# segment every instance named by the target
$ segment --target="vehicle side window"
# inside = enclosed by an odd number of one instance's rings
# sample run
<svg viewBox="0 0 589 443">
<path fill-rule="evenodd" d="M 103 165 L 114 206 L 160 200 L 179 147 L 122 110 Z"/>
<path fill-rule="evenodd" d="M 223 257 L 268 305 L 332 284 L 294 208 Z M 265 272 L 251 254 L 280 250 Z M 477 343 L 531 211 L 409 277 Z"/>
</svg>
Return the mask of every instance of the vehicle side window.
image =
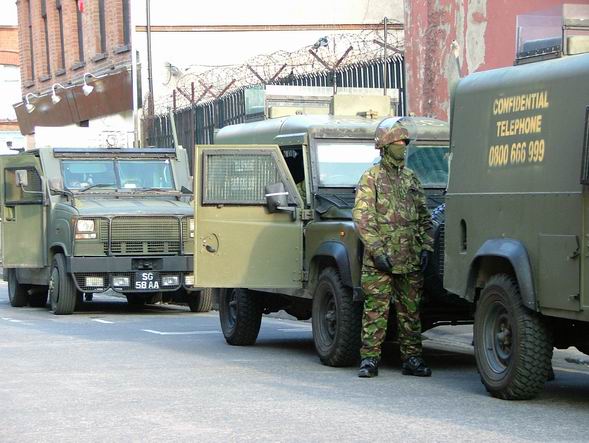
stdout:
<svg viewBox="0 0 589 443">
<path fill-rule="evenodd" d="M 287 181 L 283 175 L 272 152 L 263 150 L 253 152 L 233 151 L 226 150 L 204 152 L 203 163 L 203 191 L 202 196 L 203 204 L 245 204 L 262 205 L 266 203 L 265 196 L 265 187 L 270 184 L 281 182 L 286 185 Z M 294 203 L 294 199 L 289 195 L 289 201 Z"/>
<path fill-rule="evenodd" d="M 42 186 L 41 178 L 37 170 L 30 168 L 8 168 L 4 170 L 4 199 L 6 204 L 23 204 L 42 203 L 43 199 L 42 194 Z M 17 185 L 17 171 L 26 171 L 28 185 L 24 186 Z"/>
<path fill-rule="evenodd" d="M 302 146 L 298 145 L 296 146 L 290 146 L 282 147 L 281 150 L 282 153 L 289 170 L 294 180 L 297 184 L 303 181 L 305 177 L 304 170 L 303 153 Z"/>
</svg>

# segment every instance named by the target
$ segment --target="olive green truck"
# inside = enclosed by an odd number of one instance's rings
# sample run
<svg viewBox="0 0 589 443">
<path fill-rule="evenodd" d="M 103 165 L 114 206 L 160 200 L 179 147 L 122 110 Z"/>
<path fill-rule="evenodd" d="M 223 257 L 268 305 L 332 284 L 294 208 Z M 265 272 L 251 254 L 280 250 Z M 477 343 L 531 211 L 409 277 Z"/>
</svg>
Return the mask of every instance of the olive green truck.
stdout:
<svg viewBox="0 0 589 443">
<path fill-rule="evenodd" d="M 312 319 L 313 340 L 322 363 L 334 366 L 354 364 L 358 357 L 363 295 L 360 286 L 362 247 L 351 216 L 355 195 L 355 188 L 363 172 L 379 160 L 379 152 L 375 149 L 374 134 L 380 119 L 323 115 L 300 115 L 224 127 L 218 132 L 215 145 L 197 146 L 195 158 L 195 285 L 217 288 L 221 326 L 227 342 L 236 345 L 253 344 L 257 338 L 263 314 L 283 310 L 299 319 Z M 407 163 L 418 175 L 426 191 L 431 209 L 442 203 L 447 180 L 448 124 L 434 119 L 393 117 L 388 122 L 392 125 L 407 125 L 413 139 L 408 148 Z M 438 325 L 472 320 L 469 303 L 442 291 L 439 265 L 443 260 L 432 258 L 422 319 L 424 330 Z M 396 333 L 392 327 L 390 338 Z"/>
<path fill-rule="evenodd" d="M 156 149 L 43 148 L 0 157 L 0 190 L 2 225 L 2 251 L 4 278 L 7 282 L 11 306 L 46 306 L 48 298 L 54 314 L 71 314 L 84 294 L 90 295 L 111 289 L 126 296 L 130 304 L 138 305 L 161 300 L 171 300 L 187 303 L 193 311 L 210 310 L 211 296 L 193 288 L 192 258 L 194 227 L 191 181 L 186 152 L 182 149 Z"/>
<path fill-rule="evenodd" d="M 589 6 L 575 5 L 563 19 L 562 38 L 538 39 L 537 29 L 531 42 L 522 38 L 516 66 L 472 74 L 459 82 L 453 98 L 450 176 L 446 198 L 444 285 L 447 290 L 473 303 L 475 307 L 474 338 L 475 355 L 482 382 L 492 395 L 506 399 L 529 399 L 541 390 L 550 373 L 553 348 L 575 347 L 589 354 L 589 53 Z"/>
<path fill-rule="evenodd" d="M 460 81 L 453 95 L 452 107 L 449 176 L 435 172 L 447 168 L 448 138 L 441 122 L 417 118 L 399 119 L 418 127 L 408 151 L 407 165 L 415 170 L 424 187 L 432 213 L 435 250 L 428 267 L 422 317 L 424 329 L 440 324 L 457 324 L 474 320 L 474 351 L 482 382 L 492 395 L 504 399 L 527 399 L 536 396 L 550 376 L 553 349 L 573 346 L 589 354 L 589 67 L 588 6 L 576 4 L 563 19 L 562 37 L 541 41 L 535 28 L 532 42 L 521 38 L 517 66 L 473 74 Z M 221 326 L 229 344 L 253 344 L 257 338 L 262 314 L 284 309 L 299 319 L 312 318 L 314 344 L 322 362 L 333 366 L 353 364 L 357 357 L 362 294 L 359 288 L 362 249 L 350 218 L 355 186 L 363 170 L 376 161 L 373 140 L 376 122 L 300 116 L 232 126 L 219 131 L 218 146 L 197 146 L 195 177 L 196 242 L 195 247 L 196 285 L 219 288 Z"/>
</svg>

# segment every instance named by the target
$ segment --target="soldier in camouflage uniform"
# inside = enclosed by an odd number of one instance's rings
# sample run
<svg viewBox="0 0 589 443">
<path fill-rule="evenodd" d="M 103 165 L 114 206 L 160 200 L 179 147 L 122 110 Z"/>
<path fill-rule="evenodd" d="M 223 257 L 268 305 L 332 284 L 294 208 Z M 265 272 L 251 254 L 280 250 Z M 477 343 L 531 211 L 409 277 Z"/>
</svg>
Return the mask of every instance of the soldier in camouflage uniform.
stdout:
<svg viewBox="0 0 589 443">
<path fill-rule="evenodd" d="M 377 130 L 376 147 L 381 153 L 381 161 L 363 174 L 358 185 L 353 216 L 357 230 L 365 246 L 361 282 L 365 297 L 362 327 L 362 339 L 360 377 L 370 377 L 378 375 L 378 363 L 387 328 L 389 305 L 393 301 L 397 316 L 398 335 L 403 363 L 402 372 L 406 375 L 431 376 L 431 371 L 422 360 L 421 327 L 419 313 L 423 284 L 423 271 L 427 264 L 428 251 L 432 251 L 432 240 L 427 232 L 431 222 L 424 195 L 418 179 L 412 171 L 404 166 L 405 150 L 409 140 L 409 134 L 406 128 L 395 124 L 390 128 L 382 128 L 382 123 Z"/>
</svg>

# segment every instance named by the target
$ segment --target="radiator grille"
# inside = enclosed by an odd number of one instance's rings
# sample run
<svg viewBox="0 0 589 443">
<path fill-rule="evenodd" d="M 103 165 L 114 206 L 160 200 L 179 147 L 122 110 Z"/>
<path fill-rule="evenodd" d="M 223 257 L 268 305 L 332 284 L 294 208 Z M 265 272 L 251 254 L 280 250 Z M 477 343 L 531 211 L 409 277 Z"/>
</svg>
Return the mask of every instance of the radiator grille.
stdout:
<svg viewBox="0 0 589 443">
<path fill-rule="evenodd" d="M 182 218 L 182 223 L 183 247 L 184 254 L 192 254 L 194 249 L 194 238 L 190 237 L 190 233 L 189 218 Z"/>
<path fill-rule="evenodd" d="M 112 219 L 111 236 L 111 252 L 115 255 L 139 255 L 162 254 L 178 254 L 180 251 L 180 223 L 179 219 L 172 217 L 117 217 Z"/>
<path fill-rule="evenodd" d="M 444 269 L 444 259 L 445 253 L 444 249 L 445 245 L 445 223 L 442 223 L 439 227 L 437 243 L 438 241 L 438 249 L 439 253 L 438 258 L 438 270 L 439 274 L 443 279 Z"/>
</svg>

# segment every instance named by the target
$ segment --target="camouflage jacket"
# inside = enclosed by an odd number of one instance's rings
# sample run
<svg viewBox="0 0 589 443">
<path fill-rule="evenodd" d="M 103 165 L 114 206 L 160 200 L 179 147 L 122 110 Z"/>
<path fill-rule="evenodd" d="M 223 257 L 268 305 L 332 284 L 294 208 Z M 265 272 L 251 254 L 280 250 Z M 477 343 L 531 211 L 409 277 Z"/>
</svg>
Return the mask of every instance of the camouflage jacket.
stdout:
<svg viewBox="0 0 589 443">
<path fill-rule="evenodd" d="M 431 238 L 428 232 L 431 225 L 431 218 L 427 208 L 424 194 L 418 179 L 412 171 L 404 167 L 392 167 L 386 168 L 379 164 L 366 171 L 361 178 L 357 190 L 353 215 L 357 231 L 365 246 L 364 259 L 364 266 L 374 268 L 372 257 L 384 254 L 388 256 L 393 263 L 392 273 L 397 274 L 408 273 L 418 270 L 420 266 L 420 255 L 423 250 L 433 251 Z"/>
</svg>

